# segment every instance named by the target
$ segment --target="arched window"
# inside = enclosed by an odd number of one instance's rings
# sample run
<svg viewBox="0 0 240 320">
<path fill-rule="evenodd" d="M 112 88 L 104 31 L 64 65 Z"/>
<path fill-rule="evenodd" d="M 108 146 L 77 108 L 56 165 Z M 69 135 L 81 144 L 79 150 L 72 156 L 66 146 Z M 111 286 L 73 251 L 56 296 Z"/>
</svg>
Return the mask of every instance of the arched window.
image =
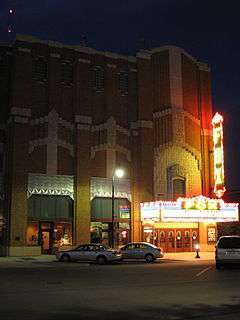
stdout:
<svg viewBox="0 0 240 320">
<path fill-rule="evenodd" d="M 189 231 L 185 231 L 185 236 L 186 238 L 190 238 L 190 232 Z"/>
<path fill-rule="evenodd" d="M 162 231 L 160 233 L 160 238 L 165 238 L 165 233 L 166 232 Z"/>
<path fill-rule="evenodd" d="M 169 231 L 168 233 L 168 237 L 171 238 L 173 238 L 174 234 L 173 231 Z"/>
<path fill-rule="evenodd" d="M 182 231 L 177 231 L 176 238 L 177 240 L 181 240 L 181 235 L 182 237 L 181 232 Z"/>
</svg>

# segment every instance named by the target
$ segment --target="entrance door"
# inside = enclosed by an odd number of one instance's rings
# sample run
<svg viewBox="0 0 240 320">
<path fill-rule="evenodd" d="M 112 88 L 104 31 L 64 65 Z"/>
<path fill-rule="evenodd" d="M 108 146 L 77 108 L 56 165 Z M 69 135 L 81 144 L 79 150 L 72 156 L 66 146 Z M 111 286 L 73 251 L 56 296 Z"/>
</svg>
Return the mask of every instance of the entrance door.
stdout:
<svg viewBox="0 0 240 320">
<path fill-rule="evenodd" d="M 170 229 L 155 229 L 155 232 L 157 236 L 157 241 L 156 245 L 160 247 L 166 252 L 184 252 L 184 251 L 188 252 L 195 251 L 195 245 L 199 242 L 198 229 L 182 229 L 172 229 L 168 228 Z"/>
<path fill-rule="evenodd" d="M 42 253 L 45 254 L 49 254 L 50 252 L 50 230 L 45 230 L 43 231 L 42 232 Z"/>
</svg>

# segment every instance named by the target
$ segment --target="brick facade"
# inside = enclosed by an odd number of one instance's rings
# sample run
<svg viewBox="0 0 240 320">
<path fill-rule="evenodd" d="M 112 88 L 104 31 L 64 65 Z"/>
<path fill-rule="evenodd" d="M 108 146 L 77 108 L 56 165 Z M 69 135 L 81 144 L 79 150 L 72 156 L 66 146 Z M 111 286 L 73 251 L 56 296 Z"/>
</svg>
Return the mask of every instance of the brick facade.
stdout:
<svg viewBox="0 0 240 320">
<path fill-rule="evenodd" d="M 9 225 L 10 231 L 8 240 L 11 247 L 26 246 L 27 202 L 28 174 L 63 175 L 74 176 L 74 202 L 73 235 L 75 244 L 90 241 L 90 181 L 92 177 L 112 178 L 114 168 L 120 166 L 125 168 L 125 178 L 130 179 L 132 203 L 131 225 L 132 239 L 141 240 L 141 228 L 139 208 L 139 202 L 161 198 L 172 199 L 167 173 L 170 167 L 178 165 L 186 181 L 187 195 L 191 196 L 203 193 L 209 196 L 212 186 L 212 171 L 209 152 L 211 147 L 210 121 L 211 117 L 211 91 L 208 68 L 205 64 L 201 64 L 181 49 L 173 46 L 159 48 L 148 51 L 141 51 L 134 57 L 124 56 L 80 46 L 69 46 L 49 41 L 44 42 L 29 36 L 18 36 L 13 45 L 0 50 L 7 50 L 11 59 L 7 64 L 7 69 L 12 74 L 11 85 L 6 94 L 1 86 L 0 95 L 6 115 L 1 124 L 6 127 L 6 135 L 8 135 L 6 165 L 10 176 L 6 181 L 6 216 L 10 217 Z"/>
</svg>

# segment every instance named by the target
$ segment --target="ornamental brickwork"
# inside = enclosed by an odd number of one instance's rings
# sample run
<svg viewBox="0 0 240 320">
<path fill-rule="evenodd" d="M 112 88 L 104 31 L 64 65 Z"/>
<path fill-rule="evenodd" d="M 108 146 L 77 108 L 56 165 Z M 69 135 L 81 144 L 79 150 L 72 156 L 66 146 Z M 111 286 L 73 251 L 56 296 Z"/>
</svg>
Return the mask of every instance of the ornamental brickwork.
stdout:
<svg viewBox="0 0 240 320">
<path fill-rule="evenodd" d="M 73 242 L 76 244 L 90 241 L 91 206 L 91 178 L 111 178 L 116 167 L 120 166 L 125 169 L 125 178 L 130 181 L 131 191 L 131 234 L 133 240 L 141 240 L 141 226 L 139 208 L 139 203 L 159 198 L 172 199 L 171 180 L 173 176 L 169 172 L 178 172 L 186 181 L 186 195 L 192 196 L 202 193 L 209 196 L 212 190 L 211 145 L 211 134 L 209 121 L 212 109 L 211 100 L 210 73 L 207 66 L 199 62 L 180 48 L 169 46 L 138 52 L 136 56 L 125 56 L 81 46 L 70 46 L 50 41 L 42 41 L 33 37 L 19 35 L 12 46 L 1 46 L 0 55 L 6 60 L 1 60 L 7 71 L 0 83 L 0 93 L 3 106 L 0 128 L 4 130 L 6 138 L 6 147 L 4 157 L 6 196 L 5 215 L 8 219 L 8 233 L 5 240 L 11 249 L 19 252 L 19 247 L 27 247 L 26 232 L 28 217 L 27 195 L 29 175 L 64 176 L 73 176 L 74 183 Z M 2 82 L 10 84 L 4 92 Z M 174 166 L 181 169 L 173 171 L 169 169 Z M 10 81 L 9 74 L 13 74 Z"/>
</svg>

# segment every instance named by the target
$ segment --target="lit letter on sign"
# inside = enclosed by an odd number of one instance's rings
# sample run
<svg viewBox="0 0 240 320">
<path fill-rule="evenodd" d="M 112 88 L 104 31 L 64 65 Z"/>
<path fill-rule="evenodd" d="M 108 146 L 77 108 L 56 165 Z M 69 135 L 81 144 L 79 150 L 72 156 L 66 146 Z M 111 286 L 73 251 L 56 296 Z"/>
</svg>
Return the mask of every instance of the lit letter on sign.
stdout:
<svg viewBox="0 0 240 320">
<path fill-rule="evenodd" d="M 223 146 L 223 128 L 222 124 L 223 122 L 223 117 L 218 113 L 216 113 L 213 118 L 212 120 L 213 132 L 213 137 L 214 159 L 214 192 L 218 198 L 221 198 L 226 190 L 225 188 L 224 177 L 224 167 Z"/>
</svg>

